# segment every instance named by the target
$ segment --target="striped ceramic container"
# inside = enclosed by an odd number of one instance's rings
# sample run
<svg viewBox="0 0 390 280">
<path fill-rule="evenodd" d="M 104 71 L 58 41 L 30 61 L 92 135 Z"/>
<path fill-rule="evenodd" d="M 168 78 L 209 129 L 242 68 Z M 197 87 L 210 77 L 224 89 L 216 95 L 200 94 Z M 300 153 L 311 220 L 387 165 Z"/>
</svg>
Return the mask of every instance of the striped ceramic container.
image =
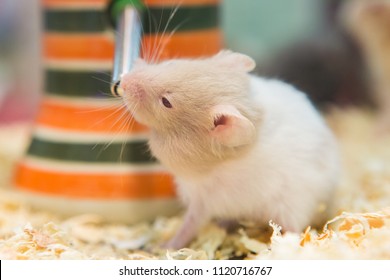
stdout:
<svg viewBox="0 0 390 280">
<path fill-rule="evenodd" d="M 113 221 L 134 222 L 151 219 L 157 215 L 169 215 L 179 210 L 175 194 L 173 180 L 151 156 L 146 146 L 147 128 L 139 124 L 128 126 L 123 120 L 124 110 L 117 107 L 115 102 L 109 96 L 111 71 L 114 52 L 114 35 L 109 26 L 106 13 L 107 0 L 43 0 L 44 15 L 43 52 L 45 77 L 44 94 L 33 130 L 31 143 L 25 156 L 17 166 L 14 181 L 15 185 L 31 204 L 66 215 L 85 213 L 97 213 Z M 144 0 L 147 7 L 144 19 L 143 53 L 161 42 L 163 47 L 158 53 L 161 59 L 172 57 L 194 57 L 214 54 L 221 48 L 221 32 L 218 26 L 218 0 Z M 160 27 L 165 27 L 171 13 L 180 4 L 178 10 L 163 34 Z M 179 27 L 174 34 L 170 34 L 175 27 Z"/>
</svg>

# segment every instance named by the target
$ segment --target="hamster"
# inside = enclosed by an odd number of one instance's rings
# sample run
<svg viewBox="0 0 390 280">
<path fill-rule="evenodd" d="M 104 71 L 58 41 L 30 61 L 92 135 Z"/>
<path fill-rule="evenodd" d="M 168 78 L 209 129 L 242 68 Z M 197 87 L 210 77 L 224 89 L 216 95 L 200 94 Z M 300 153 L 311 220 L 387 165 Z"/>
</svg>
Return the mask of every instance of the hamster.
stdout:
<svg viewBox="0 0 390 280">
<path fill-rule="evenodd" d="M 255 61 L 246 55 L 229 51 L 222 51 L 213 57 L 198 59 L 176 59 L 150 65 L 141 60 L 137 61 L 133 70 L 122 77 L 121 86 L 124 102 L 137 121 L 150 127 L 151 131 L 149 144 L 152 154 L 175 176 L 178 194 L 187 209 L 182 226 L 165 247 L 178 249 L 186 246 L 206 223 L 215 218 L 223 221 L 242 220 L 265 224 L 272 220 L 282 226 L 285 231 L 299 232 L 319 218 L 318 205 L 330 203 L 339 177 L 340 167 L 337 143 L 331 131 L 303 93 L 288 84 L 275 80 L 269 80 L 249 74 L 255 67 Z"/>
</svg>

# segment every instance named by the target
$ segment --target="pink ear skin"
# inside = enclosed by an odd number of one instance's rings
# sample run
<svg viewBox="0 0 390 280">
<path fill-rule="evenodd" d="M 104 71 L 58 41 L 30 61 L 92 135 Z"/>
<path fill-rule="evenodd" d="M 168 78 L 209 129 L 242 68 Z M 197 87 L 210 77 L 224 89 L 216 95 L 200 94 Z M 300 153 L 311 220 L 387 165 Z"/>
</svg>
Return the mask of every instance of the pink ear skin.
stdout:
<svg viewBox="0 0 390 280">
<path fill-rule="evenodd" d="M 211 137 L 218 143 L 227 147 L 236 147 L 243 146 L 249 144 L 253 142 L 256 134 L 255 127 L 252 122 L 241 114 L 234 106 L 230 105 L 216 105 L 212 110 L 212 115 L 214 118 L 214 127 L 211 131 Z"/>
<path fill-rule="evenodd" d="M 214 58 L 221 66 L 236 69 L 241 71 L 248 72 L 252 71 L 256 66 L 256 64 L 254 60 L 250 57 L 246 55 L 239 53 L 233 52 L 229 50 L 223 50 L 214 56 Z"/>
</svg>

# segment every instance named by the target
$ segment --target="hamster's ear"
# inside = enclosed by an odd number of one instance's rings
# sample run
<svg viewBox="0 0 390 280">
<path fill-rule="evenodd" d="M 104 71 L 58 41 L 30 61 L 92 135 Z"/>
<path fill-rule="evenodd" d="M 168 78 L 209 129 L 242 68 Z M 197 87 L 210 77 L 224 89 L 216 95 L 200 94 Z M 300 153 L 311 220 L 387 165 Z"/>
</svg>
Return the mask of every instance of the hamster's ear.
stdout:
<svg viewBox="0 0 390 280">
<path fill-rule="evenodd" d="M 211 112 L 214 121 L 213 125 L 214 125 L 211 131 L 211 136 L 216 142 L 228 147 L 236 147 L 246 145 L 251 143 L 255 138 L 255 128 L 252 122 L 241 114 L 234 106 L 228 105 L 218 105 L 213 107 Z"/>
<path fill-rule="evenodd" d="M 230 51 L 231 50 L 223 50 L 216 54 L 213 58 L 219 65 L 230 68 L 235 68 L 235 69 L 243 71 L 248 72 L 252 71 L 256 66 L 256 64 L 254 60 L 250 57 L 244 54 L 239 53 Z"/>
</svg>

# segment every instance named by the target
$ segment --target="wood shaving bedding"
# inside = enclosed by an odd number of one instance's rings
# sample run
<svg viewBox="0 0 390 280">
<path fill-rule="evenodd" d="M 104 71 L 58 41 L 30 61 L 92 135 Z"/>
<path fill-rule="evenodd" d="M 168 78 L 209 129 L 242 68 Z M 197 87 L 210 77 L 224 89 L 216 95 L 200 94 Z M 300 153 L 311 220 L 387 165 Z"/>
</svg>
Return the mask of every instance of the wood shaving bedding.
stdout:
<svg viewBox="0 0 390 280">
<path fill-rule="evenodd" d="M 10 186 L 9 180 L 13 165 L 24 152 L 25 144 L 28 140 L 28 125 L 16 125 L 0 128 L 0 259 L 185 259 L 380 259 L 390 259 L 390 136 L 377 136 L 373 130 L 375 119 L 372 113 L 359 109 L 335 110 L 326 118 L 339 139 L 344 163 L 344 175 L 334 202 L 335 214 L 321 230 L 308 228 L 301 234 L 288 233 L 282 234 L 279 226 L 270 221 L 268 228 L 254 228 L 246 224 L 230 234 L 216 224 L 209 224 L 188 247 L 175 251 L 164 250 L 159 248 L 173 233 L 181 223 L 181 215 L 169 218 L 160 216 L 152 223 L 141 223 L 133 225 L 107 223 L 101 217 L 91 214 L 86 214 L 65 219 L 47 212 L 34 210 L 19 200 Z"/>
</svg>

